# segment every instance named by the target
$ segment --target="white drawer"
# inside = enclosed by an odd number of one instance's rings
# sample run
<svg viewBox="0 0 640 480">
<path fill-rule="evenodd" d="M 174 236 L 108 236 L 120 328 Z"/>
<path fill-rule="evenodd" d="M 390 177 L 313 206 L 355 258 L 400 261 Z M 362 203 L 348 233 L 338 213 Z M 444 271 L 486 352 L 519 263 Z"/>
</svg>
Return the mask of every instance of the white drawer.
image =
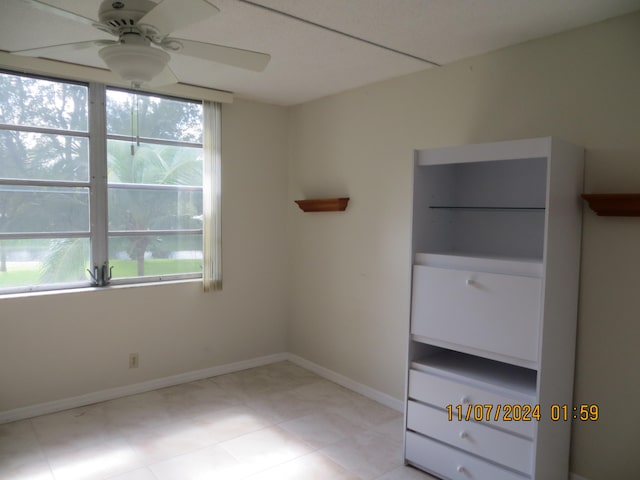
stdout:
<svg viewBox="0 0 640 480">
<path fill-rule="evenodd" d="M 470 385 L 412 369 L 409 373 L 409 397 L 424 403 L 443 409 L 448 405 L 462 405 L 473 404 L 492 405 L 494 409 L 498 405 L 520 405 L 527 404 L 531 405 L 535 402 L 535 398 L 522 396 L 511 396 L 507 394 L 494 392 Z M 504 421 L 501 415 L 498 421 L 492 420 L 490 425 L 534 439 L 536 428 L 536 420 L 528 421 Z"/>
<path fill-rule="evenodd" d="M 410 463 L 445 479 L 452 480 L 524 480 L 530 477 L 500 467 L 431 439 L 422 436 L 412 432 L 406 432 L 405 457 Z"/>
<path fill-rule="evenodd" d="M 447 412 L 414 402 L 409 400 L 407 408 L 407 428 L 431 437 L 469 452 L 530 475 L 532 470 L 533 454 L 533 442 L 505 432 L 494 429 L 473 421 L 458 421 L 455 414 L 450 422 Z"/>
<path fill-rule="evenodd" d="M 475 272 L 416 265 L 414 269 L 413 282 L 411 332 L 416 335 L 521 359 L 532 362 L 537 362 L 542 280 L 534 277 Z"/>
</svg>

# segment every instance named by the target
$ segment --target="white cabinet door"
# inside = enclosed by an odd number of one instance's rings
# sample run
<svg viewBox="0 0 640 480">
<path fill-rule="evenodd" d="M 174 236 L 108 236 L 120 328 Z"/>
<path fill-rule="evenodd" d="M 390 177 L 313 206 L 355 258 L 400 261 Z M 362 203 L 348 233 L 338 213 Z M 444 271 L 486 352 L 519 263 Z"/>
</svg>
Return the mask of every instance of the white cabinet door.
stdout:
<svg viewBox="0 0 640 480">
<path fill-rule="evenodd" d="M 540 278 L 458 270 L 414 265 L 412 315 L 411 330 L 413 334 L 462 346 L 467 346 L 533 362 L 537 362 L 542 282 Z"/>
</svg>

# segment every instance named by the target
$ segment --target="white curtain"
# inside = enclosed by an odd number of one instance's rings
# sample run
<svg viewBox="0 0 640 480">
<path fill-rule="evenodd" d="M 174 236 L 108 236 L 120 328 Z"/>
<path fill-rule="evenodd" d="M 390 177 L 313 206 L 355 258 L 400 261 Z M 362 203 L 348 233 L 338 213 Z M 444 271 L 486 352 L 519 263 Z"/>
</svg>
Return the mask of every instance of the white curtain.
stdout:
<svg viewBox="0 0 640 480">
<path fill-rule="evenodd" d="M 220 144 L 220 104 L 216 102 L 204 101 L 204 129 L 203 208 L 203 286 L 205 292 L 222 289 L 221 220 L 221 167 Z"/>
</svg>

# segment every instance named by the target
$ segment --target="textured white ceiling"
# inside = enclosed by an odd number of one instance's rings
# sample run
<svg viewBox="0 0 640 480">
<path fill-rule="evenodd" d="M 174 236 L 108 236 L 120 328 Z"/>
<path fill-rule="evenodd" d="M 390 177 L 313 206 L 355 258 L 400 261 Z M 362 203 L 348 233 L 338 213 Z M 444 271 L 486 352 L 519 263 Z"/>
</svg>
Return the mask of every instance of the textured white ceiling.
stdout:
<svg viewBox="0 0 640 480">
<path fill-rule="evenodd" d="M 219 14 L 174 34 L 179 37 L 269 53 L 273 57 L 264 72 L 258 73 L 175 55 L 170 63 L 181 82 L 233 92 L 238 96 L 284 105 L 292 105 L 385 79 L 433 67 L 428 62 L 372 45 L 377 44 L 442 65 L 467 57 L 585 25 L 640 9 L 640 0 L 257 0 L 208 0 L 221 10 Z M 90 27 L 35 9 L 21 0 L 0 0 L 0 50 L 10 51 L 63 43 L 109 37 Z M 100 0 L 45 0 L 50 4 L 96 19 Z M 105 68 L 94 50 L 66 54 L 55 59 Z M 347 36 L 315 26 L 313 22 L 351 35 Z M 312 23 L 297 20 L 296 16 Z"/>
</svg>

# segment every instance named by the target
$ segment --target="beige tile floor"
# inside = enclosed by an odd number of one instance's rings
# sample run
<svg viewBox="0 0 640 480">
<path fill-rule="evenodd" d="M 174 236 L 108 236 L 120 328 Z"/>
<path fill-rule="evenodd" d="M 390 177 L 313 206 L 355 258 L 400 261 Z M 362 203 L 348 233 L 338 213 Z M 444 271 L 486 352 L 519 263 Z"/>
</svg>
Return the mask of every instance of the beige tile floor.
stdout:
<svg viewBox="0 0 640 480">
<path fill-rule="evenodd" d="M 326 380 L 289 362 L 282 362 L 270 365 L 16 422 L 0 426 L 0 480 L 90 480 L 99 479 L 122 480 L 344 480 L 351 479 L 408 480 L 433 479 L 427 475 L 402 464 L 402 417 L 400 413 Z"/>
</svg>

